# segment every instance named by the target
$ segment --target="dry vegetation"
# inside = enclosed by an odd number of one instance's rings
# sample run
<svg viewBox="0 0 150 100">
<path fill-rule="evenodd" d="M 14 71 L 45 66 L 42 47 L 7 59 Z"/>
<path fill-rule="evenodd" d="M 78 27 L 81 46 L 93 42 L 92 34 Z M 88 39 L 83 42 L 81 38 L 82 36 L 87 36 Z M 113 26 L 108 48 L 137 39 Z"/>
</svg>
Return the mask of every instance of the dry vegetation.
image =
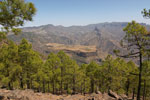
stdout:
<svg viewBox="0 0 150 100">
<path fill-rule="evenodd" d="M 86 53 L 92 52 L 96 52 L 96 46 L 91 46 L 77 45 L 69 45 L 54 43 L 49 43 L 45 45 L 49 47 L 48 48 L 55 50 L 62 50 L 66 51 L 65 50 L 73 51 L 86 52 L 84 53 L 88 52 Z"/>
</svg>

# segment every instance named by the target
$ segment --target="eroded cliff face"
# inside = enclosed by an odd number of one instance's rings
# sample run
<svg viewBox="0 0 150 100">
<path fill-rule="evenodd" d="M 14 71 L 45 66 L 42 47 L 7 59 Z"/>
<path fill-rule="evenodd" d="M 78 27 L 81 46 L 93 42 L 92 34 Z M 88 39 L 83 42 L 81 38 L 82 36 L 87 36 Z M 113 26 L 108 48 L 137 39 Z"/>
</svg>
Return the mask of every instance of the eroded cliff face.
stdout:
<svg viewBox="0 0 150 100">
<path fill-rule="evenodd" d="M 97 56 L 99 55 L 97 49 L 97 47 L 93 45 L 93 46 L 77 45 L 68 45 L 56 43 L 50 43 L 46 44 L 46 47 L 49 48 L 45 51 L 48 55 L 50 52 L 56 52 L 56 53 L 62 50 L 63 51 L 78 62 L 87 63 L 91 62 L 90 61 L 90 60 L 94 60 L 93 59 L 97 61 L 98 61 L 102 60 Z"/>
<path fill-rule="evenodd" d="M 0 100 L 128 100 L 126 96 L 120 96 L 115 93 L 111 91 L 111 93 L 110 91 L 111 95 L 106 93 L 102 94 L 101 92 L 94 93 L 92 94 L 80 95 L 82 94 L 70 95 L 53 95 L 49 93 L 35 93 L 34 91 L 30 90 L 13 90 L 9 91 L 11 90 L 0 89 Z"/>
</svg>

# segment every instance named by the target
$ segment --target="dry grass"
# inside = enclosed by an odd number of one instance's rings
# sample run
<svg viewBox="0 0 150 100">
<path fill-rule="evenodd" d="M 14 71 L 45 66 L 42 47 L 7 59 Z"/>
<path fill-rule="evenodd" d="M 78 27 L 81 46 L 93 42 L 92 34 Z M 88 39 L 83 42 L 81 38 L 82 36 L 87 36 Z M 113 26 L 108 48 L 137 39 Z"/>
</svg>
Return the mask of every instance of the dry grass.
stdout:
<svg viewBox="0 0 150 100">
<path fill-rule="evenodd" d="M 96 46 L 90 46 L 76 45 L 67 45 L 55 43 L 49 43 L 45 45 L 47 46 L 47 47 L 54 50 L 65 50 L 74 51 L 87 52 L 87 53 L 90 52 L 96 52 Z"/>
</svg>

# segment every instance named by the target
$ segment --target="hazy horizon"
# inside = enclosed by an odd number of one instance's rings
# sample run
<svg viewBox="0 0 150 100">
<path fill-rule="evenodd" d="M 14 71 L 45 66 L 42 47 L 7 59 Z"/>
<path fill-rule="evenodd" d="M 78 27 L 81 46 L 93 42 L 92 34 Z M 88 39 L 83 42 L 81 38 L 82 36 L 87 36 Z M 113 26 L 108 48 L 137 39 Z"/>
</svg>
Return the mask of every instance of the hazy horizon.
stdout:
<svg viewBox="0 0 150 100">
<path fill-rule="evenodd" d="M 25 25 L 25 27 L 35 26 L 39 26 L 49 24 L 67 26 L 76 26 L 81 25 L 81 26 L 90 24 L 108 22 L 130 22 L 133 20 L 134 20 L 140 23 L 145 23 L 150 24 L 150 20 L 143 18 L 141 11 L 145 8 L 147 8 L 148 9 L 150 2 L 149 0 L 131 0 L 127 0 L 123 1 L 119 0 L 114 0 L 116 1 L 111 2 L 107 0 L 62 0 L 44 0 L 44 3 L 42 0 L 36 1 L 38 0 L 27 0 L 25 1 L 33 2 L 35 5 L 37 9 L 37 13 L 35 17 L 33 22 L 27 22 Z"/>
<path fill-rule="evenodd" d="M 107 24 L 114 23 L 130 23 L 128 22 L 123 22 L 119 21 L 121 22 L 103 22 L 91 23 L 83 25 L 70 25 L 66 26 L 64 25 L 60 25 L 50 24 L 52 23 L 48 24 L 49 23 L 45 24 L 37 25 L 33 26 L 35 25 L 31 26 L 24 26 L 21 28 L 32 27 L 37 27 L 49 25 L 58 26 L 66 27 L 79 26 L 84 26 L 93 25 L 100 24 L 109 23 Z M 138 22 L 141 24 L 143 24 L 150 25 L 150 23 Z"/>
</svg>

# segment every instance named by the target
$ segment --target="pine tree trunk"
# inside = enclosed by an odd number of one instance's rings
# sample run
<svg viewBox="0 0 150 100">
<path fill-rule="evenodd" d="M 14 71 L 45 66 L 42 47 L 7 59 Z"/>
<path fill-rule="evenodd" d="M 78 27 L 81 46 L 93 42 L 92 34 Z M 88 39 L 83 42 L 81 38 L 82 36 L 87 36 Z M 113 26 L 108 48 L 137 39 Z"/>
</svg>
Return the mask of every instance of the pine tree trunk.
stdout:
<svg viewBox="0 0 150 100">
<path fill-rule="evenodd" d="M 48 82 L 48 94 L 50 91 L 50 82 Z"/>
<path fill-rule="evenodd" d="M 20 85 L 21 89 L 25 88 L 23 87 L 24 85 L 23 84 L 23 80 L 21 76 L 20 81 Z"/>
<path fill-rule="evenodd" d="M 102 90 L 102 86 L 104 86 L 104 78 L 102 78 L 101 90 Z"/>
<path fill-rule="evenodd" d="M 63 84 L 62 86 L 63 82 L 61 78 L 60 89 L 61 94 L 63 94 Z"/>
<path fill-rule="evenodd" d="M 80 90 L 82 96 L 83 93 L 83 83 L 81 83 Z"/>
<path fill-rule="evenodd" d="M 130 88 L 130 82 L 128 78 L 126 88 L 126 94 L 128 97 L 129 86 Z"/>
<path fill-rule="evenodd" d="M 30 81 L 30 89 L 32 89 L 33 88 L 32 83 L 32 78 Z"/>
<path fill-rule="evenodd" d="M 142 53 L 140 51 L 140 60 L 139 73 L 139 78 L 138 89 L 137 96 L 137 100 L 140 100 L 141 87 L 142 75 Z"/>
<path fill-rule="evenodd" d="M 99 79 L 99 90 L 97 91 L 100 91 L 101 85 L 101 81 Z"/>
<path fill-rule="evenodd" d="M 146 85 L 146 81 L 144 79 L 144 84 L 143 95 L 143 100 L 145 100 L 145 91 Z"/>
<path fill-rule="evenodd" d="M 61 78 L 60 89 L 62 95 L 63 93 L 63 68 L 61 66 Z"/>
<path fill-rule="evenodd" d="M 132 100 L 134 100 L 135 94 L 135 87 L 133 90 Z"/>
<path fill-rule="evenodd" d="M 27 80 L 27 89 L 30 89 L 30 82 L 31 81 Z"/>
<path fill-rule="evenodd" d="M 43 79 L 43 93 L 45 93 L 45 81 Z"/>
<path fill-rule="evenodd" d="M 66 85 L 67 94 L 69 94 L 68 87 L 68 82 Z"/>
<path fill-rule="evenodd" d="M 94 91 L 94 79 L 91 79 L 91 93 L 95 92 Z"/>
<path fill-rule="evenodd" d="M 41 87 L 41 82 L 39 81 L 38 93 L 39 92 L 41 92 L 41 88 L 40 85 Z"/>
<path fill-rule="evenodd" d="M 12 90 L 13 89 L 11 85 L 11 82 L 9 82 L 8 85 L 9 90 Z"/>
<path fill-rule="evenodd" d="M 54 79 L 52 85 L 53 83 L 53 94 L 55 94 L 55 84 Z"/>
<path fill-rule="evenodd" d="M 76 90 L 75 87 L 76 81 L 75 83 L 76 79 L 75 81 L 75 76 L 73 76 L 73 93 L 71 94 L 75 94 Z"/>
<path fill-rule="evenodd" d="M 109 83 L 108 86 L 108 94 L 110 92 L 111 88 L 112 78 L 110 76 L 108 79 Z"/>
<path fill-rule="evenodd" d="M 84 87 L 83 92 L 85 96 L 85 87 L 86 89 L 85 82 L 85 78 L 84 81 Z"/>
<path fill-rule="evenodd" d="M 145 88 L 145 100 L 147 100 L 147 90 Z"/>
</svg>

